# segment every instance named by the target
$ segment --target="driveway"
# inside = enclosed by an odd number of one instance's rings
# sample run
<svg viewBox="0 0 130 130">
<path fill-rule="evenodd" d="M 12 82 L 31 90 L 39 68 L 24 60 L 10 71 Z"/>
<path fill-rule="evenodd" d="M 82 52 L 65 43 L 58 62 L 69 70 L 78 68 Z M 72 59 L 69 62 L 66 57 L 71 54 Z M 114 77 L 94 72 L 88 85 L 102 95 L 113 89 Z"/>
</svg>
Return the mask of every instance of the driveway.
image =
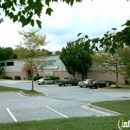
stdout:
<svg viewBox="0 0 130 130">
<path fill-rule="evenodd" d="M 97 89 L 81 88 L 78 86 L 72 86 L 60 87 L 57 85 L 37 85 L 35 82 L 34 85 L 35 90 L 42 92 L 46 94 L 46 96 L 24 96 L 17 92 L 4 92 L 0 93 L 0 113 L 1 117 L 0 119 L 0 123 L 17 122 L 21 121 L 40 120 L 46 119 L 65 118 L 75 117 L 92 116 L 106 116 L 104 113 L 90 109 L 85 108 L 84 106 L 89 103 L 100 101 L 117 100 L 121 100 L 130 99 L 130 91 L 110 90 L 101 89 Z M 22 81 L 4 80 L 0 80 L 0 85 L 4 85 L 4 86 L 21 88 L 26 89 L 31 89 L 31 81 Z"/>
</svg>

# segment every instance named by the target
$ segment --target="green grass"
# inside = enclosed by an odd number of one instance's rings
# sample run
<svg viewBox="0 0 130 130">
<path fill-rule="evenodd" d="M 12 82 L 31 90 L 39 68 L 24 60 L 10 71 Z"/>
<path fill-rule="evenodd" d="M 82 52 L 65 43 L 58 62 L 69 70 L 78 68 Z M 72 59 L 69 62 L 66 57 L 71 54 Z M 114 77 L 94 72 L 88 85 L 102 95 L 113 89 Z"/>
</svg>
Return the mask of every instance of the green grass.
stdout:
<svg viewBox="0 0 130 130">
<path fill-rule="evenodd" d="M 8 87 L 4 86 L 0 86 L 0 92 L 4 91 L 8 92 L 6 91 L 21 91 L 25 93 L 26 94 L 43 94 L 43 93 L 36 91 L 28 90 L 17 88 Z"/>
<path fill-rule="evenodd" d="M 118 130 L 117 124 L 119 119 L 122 118 L 122 116 L 114 116 L 110 117 L 80 117 L 76 118 L 62 119 L 44 120 L 38 121 L 20 122 L 16 123 L 0 124 L 0 129 L 3 130 Z M 130 118 L 130 115 L 124 115 L 123 117 L 126 121 L 127 120 Z"/>
<path fill-rule="evenodd" d="M 93 105 L 105 108 L 111 110 L 119 112 L 126 115 L 129 114 L 130 114 L 130 100 L 124 100 L 120 101 L 106 101 L 100 102 L 90 103 Z"/>
<path fill-rule="evenodd" d="M 122 101 L 112 101 L 96 102 L 91 104 L 97 106 L 106 108 L 112 110 L 122 113 L 122 115 L 118 116 L 97 117 L 94 116 L 90 117 L 79 117 L 64 119 L 66 118 L 59 119 L 55 119 L 36 121 L 31 121 L 14 123 L 0 124 L 0 130 L 119 130 L 117 124 L 119 119 L 123 118 L 126 121 L 130 120 L 130 100 L 126 100 Z M 3 89 L 5 89 L 17 91 L 20 89 L 10 88 L 7 87 Z M 2 91 L 2 87 L 0 87 L 0 91 Z M 130 128 L 125 128 L 126 130 Z"/>
</svg>

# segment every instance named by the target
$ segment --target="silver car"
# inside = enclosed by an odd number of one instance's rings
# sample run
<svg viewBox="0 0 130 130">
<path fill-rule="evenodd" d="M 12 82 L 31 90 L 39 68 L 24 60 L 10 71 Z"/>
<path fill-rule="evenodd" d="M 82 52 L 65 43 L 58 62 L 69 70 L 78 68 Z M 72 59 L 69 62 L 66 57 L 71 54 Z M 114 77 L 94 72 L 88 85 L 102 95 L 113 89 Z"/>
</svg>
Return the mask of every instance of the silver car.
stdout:
<svg viewBox="0 0 130 130">
<path fill-rule="evenodd" d="M 36 80 L 37 85 L 38 84 L 40 85 L 43 84 L 41 85 L 46 84 L 55 84 L 55 81 L 48 78 L 42 78 L 38 80 Z"/>
<path fill-rule="evenodd" d="M 84 79 L 83 81 L 79 81 L 78 84 L 78 86 L 82 87 L 80 88 L 85 87 L 89 87 L 87 85 L 91 82 L 95 80 L 93 79 Z"/>
</svg>

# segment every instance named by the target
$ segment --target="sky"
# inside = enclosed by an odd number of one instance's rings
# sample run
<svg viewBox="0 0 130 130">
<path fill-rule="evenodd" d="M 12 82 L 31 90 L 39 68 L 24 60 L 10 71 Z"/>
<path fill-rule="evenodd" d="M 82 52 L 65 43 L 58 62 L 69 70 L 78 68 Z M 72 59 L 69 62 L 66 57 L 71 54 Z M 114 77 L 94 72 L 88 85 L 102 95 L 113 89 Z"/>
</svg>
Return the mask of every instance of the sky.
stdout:
<svg viewBox="0 0 130 130">
<path fill-rule="evenodd" d="M 90 39 L 91 38 L 102 37 L 107 31 L 111 31 L 112 28 L 117 28 L 118 32 L 124 28 L 120 26 L 123 25 L 130 17 L 130 3 L 126 0 L 92 0 L 94 1 L 88 0 L 82 0 L 84 1 L 80 3 L 76 3 L 72 6 L 68 5 L 65 3 L 60 2 L 51 4 L 51 6 L 54 12 L 49 16 L 45 14 L 45 10 L 44 9 L 40 19 L 42 22 L 42 27 L 41 32 L 46 35 L 46 41 L 48 41 L 48 43 L 44 48 L 49 50 L 50 51 L 56 51 L 60 50 L 67 45 L 67 42 L 70 42 L 75 40 L 79 37 L 77 37 L 78 33 L 83 33 L 84 35 L 88 35 Z M 29 25 L 23 28 L 22 28 L 20 23 L 13 23 L 9 18 L 5 18 L 3 23 L 0 24 L 0 47 L 10 47 L 14 48 L 16 44 L 17 46 L 22 40 L 22 38 L 18 31 L 30 29 Z M 38 29 L 37 25 L 33 28 Z"/>
</svg>

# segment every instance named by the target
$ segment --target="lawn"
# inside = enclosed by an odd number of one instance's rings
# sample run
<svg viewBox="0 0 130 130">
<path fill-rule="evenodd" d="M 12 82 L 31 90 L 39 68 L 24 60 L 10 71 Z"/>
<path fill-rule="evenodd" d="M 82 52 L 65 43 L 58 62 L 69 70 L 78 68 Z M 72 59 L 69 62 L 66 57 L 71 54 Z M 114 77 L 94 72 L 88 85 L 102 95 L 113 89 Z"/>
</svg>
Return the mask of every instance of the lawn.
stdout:
<svg viewBox="0 0 130 130">
<path fill-rule="evenodd" d="M 91 104 L 97 106 L 106 108 L 112 110 L 122 113 L 122 115 L 118 116 L 97 117 L 94 116 L 90 117 L 79 117 L 64 119 L 65 118 L 59 119 L 54 119 L 46 120 L 34 121 L 22 122 L 14 123 L 0 124 L 0 130 L 119 130 L 118 125 L 118 120 L 120 120 L 122 118 L 126 121 L 130 120 L 130 100 L 126 100 L 122 101 L 114 101 L 96 102 Z M 15 91 L 20 90 L 15 88 L 10 91 L 14 90 Z M 123 128 L 127 130 L 129 130 L 130 128 Z M 0 86 L 0 92 L 1 90 L 2 86 L 1 88 Z M 8 89 L 8 88 L 9 87 L 5 88 Z M 11 89 L 10 87 L 9 89 Z"/>
<path fill-rule="evenodd" d="M 6 91 L 20 91 L 26 94 L 43 94 L 43 93 L 36 91 L 28 90 L 17 88 L 8 87 L 4 86 L 0 86 L 0 92 L 4 91 L 8 92 Z"/>
</svg>

